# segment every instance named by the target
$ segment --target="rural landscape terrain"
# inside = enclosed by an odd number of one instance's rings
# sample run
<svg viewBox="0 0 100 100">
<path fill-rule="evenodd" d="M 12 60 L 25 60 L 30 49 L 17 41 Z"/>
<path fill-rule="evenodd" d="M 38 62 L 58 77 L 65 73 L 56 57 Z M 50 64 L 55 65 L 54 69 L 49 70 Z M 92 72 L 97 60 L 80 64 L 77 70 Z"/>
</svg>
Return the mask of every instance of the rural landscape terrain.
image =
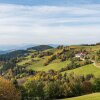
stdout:
<svg viewBox="0 0 100 100">
<path fill-rule="evenodd" d="M 81 45 L 77 45 L 65 46 L 61 45 L 56 47 L 52 47 L 48 45 L 41 45 L 33 47 L 28 48 L 25 50 L 16 50 L 5 54 L 1 54 L 0 57 L 0 76 L 1 74 L 0 83 L 0 90 L 1 88 L 0 95 L 0 99 L 3 100 L 49 100 L 56 99 L 67 100 L 99 100 L 100 98 L 100 48 L 100 43 L 95 44 L 88 45 L 88 44 Z"/>
<path fill-rule="evenodd" d="M 0 100 L 100 100 L 100 0 L 0 0 Z"/>
</svg>

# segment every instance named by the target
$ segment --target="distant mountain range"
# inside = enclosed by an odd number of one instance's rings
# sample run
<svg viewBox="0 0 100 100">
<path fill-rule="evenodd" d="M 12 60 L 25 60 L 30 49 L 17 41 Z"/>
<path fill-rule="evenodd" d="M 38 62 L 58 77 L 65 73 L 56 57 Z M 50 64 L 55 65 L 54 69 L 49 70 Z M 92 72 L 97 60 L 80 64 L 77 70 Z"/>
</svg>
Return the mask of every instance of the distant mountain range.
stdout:
<svg viewBox="0 0 100 100">
<path fill-rule="evenodd" d="M 41 50 L 43 47 L 43 50 L 46 49 L 53 47 L 57 47 L 59 45 L 55 44 L 43 45 L 37 45 L 35 44 L 31 45 L 33 44 L 27 45 L 24 44 L 20 45 L 0 45 L 0 54 L 4 54 L 17 50 L 26 50 L 28 48 L 29 49 L 30 48 L 36 50 Z M 49 46 L 49 47 L 48 48 L 48 46 Z"/>
<path fill-rule="evenodd" d="M 47 45 L 40 45 L 36 46 L 33 47 L 29 48 L 28 48 L 25 50 L 20 50 L 6 51 L 1 51 L 0 54 L 0 59 L 2 60 L 6 60 L 4 59 L 9 60 L 13 58 L 22 57 L 29 54 L 30 50 L 43 51 L 43 50 L 52 49 L 54 47 Z"/>
<path fill-rule="evenodd" d="M 4 54 L 8 52 L 7 51 L 0 51 L 0 54 Z"/>
<path fill-rule="evenodd" d="M 0 45 L 0 54 L 4 54 L 9 53 L 13 51 L 20 50 L 25 50 L 30 47 L 34 47 L 36 45 Z"/>
<path fill-rule="evenodd" d="M 12 54 L 19 53 L 25 52 L 23 54 L 28 52 L 28 50 L 32 50 L 41 51 L 49 49 L 52 49 L 54 47 L 47 45 L 37 45 L 39 46 L 35 46 L 25 49 L 27 50 L 22 49 L 24 50 L 12 50 L 4 51 L 0 51 L 0 54 L 6 54 L 7 53 L 11 54 L 14 53 Z"/>
<path fill-rule="evenodd" d="M 30 47 L 34 46 L 36 45 L 0 45 L 0 54 L 5 54 L 13 51 L 20 50 L 24 50 Z"/>
<path fill-rule="evenodd" d="M 27 45 L 24 44 L 20 45 L 0 45 L 0 51 L 4 51 L 13 50 L 18 50 L 23 49 L 21 50 L 26 49 L 30 47 L 37 46 L 35 45 Z"/>
<path fill-rule="evenodd" d="M 5 51 L 12 50 L 10 51 L 15 50 L 24 50 L 28 48 L 41 45 L 42 44 L 22 44 L 20 45 L 0 45 L 0 51 L 3 52 L 1 51 Z M 48 44 L 49 46 L 56 47 L 59 45 L 57 44 Z"/>
<path fill-rule="evenodd" d="M 29 50 L 33 49 L 31 50 L 43 51 L 44 50 L 54 48 L 52 46 L 46 45 L 38 45 L 40 46 L 35 46 L 27 49 Z"/>
</svg>

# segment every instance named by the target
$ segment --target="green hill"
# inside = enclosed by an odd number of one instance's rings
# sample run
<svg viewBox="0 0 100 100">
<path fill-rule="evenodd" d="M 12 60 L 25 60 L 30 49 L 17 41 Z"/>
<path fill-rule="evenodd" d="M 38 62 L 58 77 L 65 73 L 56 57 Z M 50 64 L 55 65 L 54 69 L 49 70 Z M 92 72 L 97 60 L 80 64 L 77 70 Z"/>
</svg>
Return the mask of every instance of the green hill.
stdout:
<svg viewBox="0 0 100 100">
<path fill-rule="evenodd" d="M 90 58 L 93 53 L 95 50 L 95 52 L 100 49 L 100 46 L 70 46 L 68 47 L 64 47 L 54 48 L 42 51 L 38 53 L 36 53 L 38 52 L 30 49 L 28 50 L 32 52 L 30 53 L 29 54 L 29 55 L 23 58 L 22 59 L 21 61 L 16 64 L 20 65 L 23 66 L 23 65 L 28 67 L 25 68 L 30 69 L 37 71 L 46 71 L 46 72 L 50 70 L 51 69 L 56 70 L 54 71 L 58 71 L 62 69 L 62 68 L 66 68 L 69 63 L 70 63 L 70 59 L 68 57 L 64 62 L 63 60 L 62 62 L 60 57 L 65 56 L 69 57 L 70 56 L 72 55 L 72 57 L 74 57 L 73 54 L 74 51 L 74 53 L 81 50 L 85 50 L 91 54 L 88 54 L 89 57 L 90 55 Z M 90 65 L 81 66 L 81 67 L 66 71 L 62 72 L 63 73 L 67 72 L 68 73 L 75 72 L 73 73 L 79 74 L 83 74 L 85 75 L 90 74 L 94 74 L 95 76 L 99 76 L 100 74 L 100 69 L 94 66 L 92 65 L 94 64 L 88 64 Z M 56 55 L 56 58 L 47 65 L 45 67 L 44 63 L 52 56 L 53 56 Z M 47 54 L 51 53 L 50 54 L 50 55 Z M 33 56 L 35 57 L 32 57 Z"/>
<path fill-rule="evenodd" d="M 24 55 L 28 53 L 28 51 L 24 50 L 14 50 L 16 51 L 9 52 L 5 54 L 1 54 L 0 57 L 0 61 L 4 61 L 3 60 L 5 61 L 8 60 L 19 57 L 23 57 Z"/>
<path fill-rule="evenodd" d="M 79 68 L 78 68 L 71 70 L 63 72 L 63 73 L 67 72 L 68 73 L 72 73 L 73 72 L 78 75 L 82 75 L 93 74 L 96 76 L 100 76 L 100 68 L 95 67 L 93 64 L 89 64 L 91 65 L 86 65 Z"/>
<path fill-rule="evenodd" d="M 11 52 L 7 54 L 3 55 L 0 56 L 0 59 L 2 62 L 0 62 L 1 67 L 0 67 L 2 71 L 2 69 L 6 69 L 5 71 L 10 69 L 11 67 L 15 72 L 16 68 L 18 71 L 20 67 L 20 70 L 25 70 L 21 72 L 18 74 L 22 74 L 22 72 L 27 74 L 27 70 L 40 71 L 45 71 L 47 72 L 52 69 L 52 70 L 57 71 L 61 71 L 63 73 L 67 72 L 68 73 L 74 72 L 76 74 L 83 74 L 85 75 L 90 74 L 94 74 L 95 76 L 99 76 L 100 74 L 100 69 L 94 66 L 92 65 L 94 64 L 84 64 L 88 62 L 88 59 L 93 59 L 96 54 L 97 51 L 100 50 L 100 46 L 99 45 L 95 46 L 63 46 L 59 46 L 56 48 L 52 48 L 51 46 L 45 45 L 41 45 L 37 46 L 34 47 L 30 48 L 29 48 L 26 50 L 19 50 Z M 80 61 L 77 57 L 76 59 L 75 54 L 79 53 L 80 52 L 86 53 L 86 60 L 84 61 Z M 68 66 L 72 61 L 73 59 L 74 61 L 72 62 L 76 64 L 73 65 L 73 64 L 69 67 L 73 67 L 70 69 L 67 68 Z M 6 60 L 6 58 L 9 63 L 5 62 Z M 5 64 L 2 67 L 3 62 Z M 13 65 L 17 64 L 16 65 L 16 66 Z M 3 67 L 7 66 L 6 67 L 6 68 Z"/>
<path fill-rule="evenodd" d="M 52 49 L 54 47 L 47 45 L 38 45 L 40 46 L 37 46 L 33 47 L 27 49 L 29 50 L 34 50 L 41 51 L 49 49 Z"/>
<path fill-rule="evenodd" d="M 43 88 L 42 92 L 47 91 L 46 95 L 48 92 L 52 94 L 52 97 L 49 95 L 45 96 L 45 97 L 49 96 L 49 98 L 53 98 L 56 99 L 61 98 L 68 97 L 67 100 L 99 100 L 100 98 L 100 93 L 91 94 L 89 95 L 81 96 L 79 95 L 91 93 L 95 91 L 96 92 L 100 91 L 99 86 L 99 84 L 100 68 L 95 66 L 95 64 L 99 66 L 100 60 L 100 46 L 58 46 L 57 48 L 53 48 L 47 45 L 42 45 L 40 46 L 29 48 L 26 50 L 19 50 L 11 52 L 7 54 L 3 55 L 0 56 L 0 74 L 4 77 L 15 82 L 14 83 L 15 85 L 17 81 L 18 83 L 18 84 L 22 86 L 29 91 L 33 88 L 34 88 L 39 91 L 39 93 L 35 93 L 39 96 L 40 90 L 37 89 Z M 72 98 L 68 98 L 70 97 L 74 97 L 76 96 L 80 96 L 81 97 Z M 78 55 L 79 55 L 79 57 L 75 56 Z M 81 54 L 83 55 L 85 56 L 81 56 Z M 27 81 L 28 82 L 30 83 L 27 84 Z M 63 99 L 61 100 L 65 100 L 67 99 Z M 91 89 L 95 88 L 94 89 L 94 90 Z M 34 90 L 35 89 L 31 90 L 34 91 Z M 36 81 L 36 85 L 35 83 Z"/>
</svg>

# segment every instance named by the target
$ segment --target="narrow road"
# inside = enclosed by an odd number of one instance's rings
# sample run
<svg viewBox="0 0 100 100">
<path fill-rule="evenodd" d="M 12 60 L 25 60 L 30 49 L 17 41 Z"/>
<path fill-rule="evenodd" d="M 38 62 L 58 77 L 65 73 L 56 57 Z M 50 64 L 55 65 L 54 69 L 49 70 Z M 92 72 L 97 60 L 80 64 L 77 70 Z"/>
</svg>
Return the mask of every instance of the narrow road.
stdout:
<svg viewBox="0 0 100 100">
<path fill-rule="evenodd" d="M 94 66 L 98 68 L 100 68 L 100 66 L 97 66 L 95 61 L 91 60 L 92 61 Z"/>
<path fill-rule="evenodd" d="M 100 66 L 97 66 L 95 62 L 92 64 L 96 67 L 100 68 Z"/>
</svg>

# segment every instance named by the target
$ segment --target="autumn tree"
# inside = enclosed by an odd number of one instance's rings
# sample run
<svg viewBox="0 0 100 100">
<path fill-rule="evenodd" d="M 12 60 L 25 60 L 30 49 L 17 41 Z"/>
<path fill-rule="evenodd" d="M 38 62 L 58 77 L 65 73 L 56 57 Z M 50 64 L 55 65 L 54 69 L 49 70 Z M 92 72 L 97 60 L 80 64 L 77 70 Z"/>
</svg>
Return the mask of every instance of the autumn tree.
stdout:
<svg viewBox="0 0 100 100">
<path fill-rule="evenodd" d="M 21 100 L 21 95 L 19 91 L 17 90 L 13 84 L 13 82 L 12 84 L 9 80 L 3 79 L 1 76 L 0 78 L 0 100 Z"/>
</svg>

